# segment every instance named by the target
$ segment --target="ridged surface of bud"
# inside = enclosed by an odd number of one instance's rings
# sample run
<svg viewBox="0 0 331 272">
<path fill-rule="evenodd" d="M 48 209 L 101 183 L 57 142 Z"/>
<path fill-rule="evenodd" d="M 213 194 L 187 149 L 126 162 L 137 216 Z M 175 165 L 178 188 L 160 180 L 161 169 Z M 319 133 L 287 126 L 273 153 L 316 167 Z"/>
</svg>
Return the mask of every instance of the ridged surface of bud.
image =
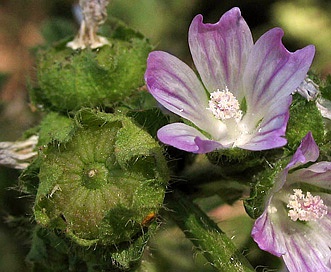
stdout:
<svg viewBox="0 0 331 272">
<path fill-rule="evenodd" d="M 108 114 L 85 109 L 76 114 L 76 124 L 71 133 L 71 139 L 63 143 L 56 141 L 43 149 L 41 155 L 42 160 L 39 174 L 40 184 L 38 190 L 34 209 L 36 221 L 44 227 L 63 230 L 67 236 L 80 245 L 91 245 L 96 243 L 106 245 L 129 241 L 143 231 L 155 217 L 162 205 L 166 187 L 169 178 L 167 166 L 160 147 L 154 139 L 141 128 L 135 125 L 129 118 L 119 115 Z"/>
</svg>

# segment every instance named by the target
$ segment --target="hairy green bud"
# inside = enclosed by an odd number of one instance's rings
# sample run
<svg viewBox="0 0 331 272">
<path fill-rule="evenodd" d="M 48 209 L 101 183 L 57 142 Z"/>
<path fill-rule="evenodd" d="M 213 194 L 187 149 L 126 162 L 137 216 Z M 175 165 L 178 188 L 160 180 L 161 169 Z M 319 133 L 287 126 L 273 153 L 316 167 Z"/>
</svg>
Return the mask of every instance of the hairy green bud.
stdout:
<svg viewBox="0 0 331 272">
<path fill-rule="evenodd" d="M 95 244 L 109 245 L 131 240 L 142 232 L 155 218 L 163 202 L 166 186 L 169 179 L 168 169 L 161 148 L 155 140 L 141 128 L 135 125 L 130 118 L 120 115 L 110 114 L 84 109 L 76 113 L 74 128 L 68 133 L 72 136 L 64 142 L 56 141 L 44 147 L 40 155 L 41 160 L 39 176 L 40 182 L 34 207 L 36 221 L 43 226 L 53 229 L 59 229 L 78 244 L 84 246 Z"/>
<path fill-rule="evenodd" d="M 144 85 L 143 75 L 146 68 L 146 61 L 148 54 L 152 48 L 147 39 L 121 26 L 116 28 L 112 34 L 108 39 L 110 43 L 94 50 L 90 48 L 74 50 L 66 46 L 68 39 L 64 40 L 55 45 L 39 51 L 37 55 L 37 71 L 38 87 L 31 90 L 30 95 L 32 102 L 35 106 L 57 111 L 64 112 L 74 110 L 78 110 L 83 107 L 111 107 L 115 104 L 131 96 L 136 92 L 138 88 Z"/>
</svg>

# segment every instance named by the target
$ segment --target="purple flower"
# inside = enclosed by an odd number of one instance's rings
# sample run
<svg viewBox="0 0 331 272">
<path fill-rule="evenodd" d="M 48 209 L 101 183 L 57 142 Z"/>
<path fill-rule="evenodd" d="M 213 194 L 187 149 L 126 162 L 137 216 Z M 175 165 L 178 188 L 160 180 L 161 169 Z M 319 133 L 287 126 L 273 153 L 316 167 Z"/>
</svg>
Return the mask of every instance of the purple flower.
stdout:
<svg viewBox="0 0 331 272">
<path fill-rule="evenodd" d="M 189 124 L 175 123 L 164 126 L 158 132 L 158 138 L 164 143 L 186 151 L 197 153 L 206 153 L 218 149 L 236 147 L 251 150 L 264 150 L 279 147 L 287 144 L 284 135 L 289 115 L 288 112 L 291 101 L 291 94 L 304 79 L 313 59 L 315 48 L 311 45 L 292 53 L 286 50 L 281 41 L 284 32 L 279 28 L 274 28 L 267 32 L 254 44 L 250 30 L 241 15 L 239 8 L 233 8 L 224 14 L 216 24 L 204 24 L 202 16 L 198 15 L 193 19 L 189 31 L 189 45 L 195 66 L 200 77 L 187 65 L 174 56 L 162 51 L 153 51 L 148 58 L 145 79 L 148 89 L 157 101 L 167 109 L 187 120 Z"/>
<path fill-rule="evenodd" d="M 271 191 L 266 201 L 266 205 L 264 213 L 257 219 L 253 227 L 252 236 L 260 248 L 277 256 L 282 257 L 289 271 L 302 271 L 309 272 L 317 271 L 322 272 L 327 271 L 331 271 L 331 241 L 330 237 L 331 229 L 331 162 L 317 162 L 303 169 L 303 164 L 316 161 L 319 155 L 319 151 L 311 133 L 308 133 L 303 140 L 290 162 L 277 178 Z M 297 166 L 301 166 L 298 170 Z"/>
</svg>

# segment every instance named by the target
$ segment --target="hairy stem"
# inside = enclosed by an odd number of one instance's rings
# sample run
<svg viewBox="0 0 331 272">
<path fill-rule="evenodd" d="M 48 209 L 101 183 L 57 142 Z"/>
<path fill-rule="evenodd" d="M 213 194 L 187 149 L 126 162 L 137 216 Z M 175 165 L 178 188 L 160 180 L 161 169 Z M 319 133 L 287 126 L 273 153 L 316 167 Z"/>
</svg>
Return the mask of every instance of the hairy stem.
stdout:
<svg viewBox="0 0 331 272">
<path fill-rule="evenodd" d="M 217 224 L 208 217 L 201 209 L 182 193 L 176 191 L 168 195 L 166 204 L 170 210 L 170 215 L 177 224 L 194 245 L 217 270 L 227 272 L 254 271 L 254 269 L 245 257 L 241 254 L 233 243 L 217 225 Z"/>
</svg>

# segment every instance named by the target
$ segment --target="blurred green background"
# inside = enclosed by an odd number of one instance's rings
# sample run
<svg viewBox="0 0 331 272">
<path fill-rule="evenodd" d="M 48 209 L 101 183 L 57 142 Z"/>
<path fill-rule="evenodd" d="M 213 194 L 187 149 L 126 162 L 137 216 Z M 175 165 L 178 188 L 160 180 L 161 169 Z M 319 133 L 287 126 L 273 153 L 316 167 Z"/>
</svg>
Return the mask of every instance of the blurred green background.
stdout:
<svg viewBox="0 0 331 272">
<path fill-rule="evenodd" d="M 268 29 L 279 25 L 286 32 L 283 41 L 290 52 L 313 43 L 317 50 L 312 69 L 323 77 L 331 73 L 331 2 L 327 0 L 288 0 L 284 1 L 260 0 L 227 1 L 213 0 L 110 0 L 109 9 L 109 16 L 115 16 L 141 32 L 159 49 L 167 51 L 192 64 L 187 43 L 187 31 L 192 18 L 199 13 L 204 14 L 204 22 L 215 23 L 225 11 L 235 6 L 240 7 L 242 14 L 252 30 L 255 40 Z M 50 40 L 63 36 L 63 32 L 55 35 L 56 31 L 49 32 L 55 21 L 67 35 L 74 34 L 78 27 L 73 17 L 72 6 L 76 1 L 62 0 L 0 0 L 0 141 L 13 141 L 19 138 L 25 130 L 37 124 L 41 116 L 35 109 L 30 107 L 27 90 L 28 82 L 35 82 L 35 69 L 32 49 L 45 42 L 45 37 Z M 17 184 L 18 171 L 0 167 L 0 271 L 29 271 L 24 261 L 29 246 L 24 237 L 24 229 L 17 227 L 15 231 L 8 225 L 8 221 L 20 227 L 21 222 L 11 222 L 11 215 L 31 215 L 31 211 L 27 208 L 32 199 L 27 196 L 22 197 L 17 191 L 9 189 Z M 147 248 L 143 271 L 213 271 L 200 254 L 192 253 L 192 245 L 174 225 L 165 218 L 158 233 Z M 259 252 L 249 236 L 252 221 L 246 216 L 240 205 L 217 207 L 217 199 L 207 199 L 199 202 L 234 240 L 245 253 L 250 249 L 248 257 L 257 265 L 261 261 L 263 266 L 257 267 L 257 271 L 262 271 L 267 267 L 272 268 L 278 265 L 259 259 Z"/>
</svg>

